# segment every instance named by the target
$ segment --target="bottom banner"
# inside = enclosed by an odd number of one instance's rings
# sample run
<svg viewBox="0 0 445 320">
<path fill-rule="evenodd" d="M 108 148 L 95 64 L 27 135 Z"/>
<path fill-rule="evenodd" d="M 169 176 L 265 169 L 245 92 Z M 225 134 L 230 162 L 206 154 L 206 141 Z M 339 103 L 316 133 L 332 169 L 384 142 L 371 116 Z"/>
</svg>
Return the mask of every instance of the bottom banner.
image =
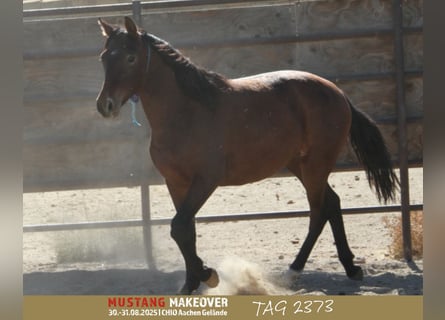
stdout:
<svg viewBox="0 0 445 320">
<path fill-rule="evenodd" d="M 359 319 L 363 320 L 390 319 L 418 320 L 423 318 L 423 296 L 417 296 L 251 296 L 24 296 L 23 320 L 80 319 L 86 320 L 117 319 L 241 319 L 245 320 L 254 319 Z"/>
</svg>

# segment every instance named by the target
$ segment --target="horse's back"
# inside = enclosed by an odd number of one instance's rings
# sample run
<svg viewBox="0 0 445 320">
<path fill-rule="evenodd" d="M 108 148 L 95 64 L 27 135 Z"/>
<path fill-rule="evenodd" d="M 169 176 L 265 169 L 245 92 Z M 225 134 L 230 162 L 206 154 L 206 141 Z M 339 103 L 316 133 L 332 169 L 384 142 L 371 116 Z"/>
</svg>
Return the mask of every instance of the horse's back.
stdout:
<svg viewBox="0 0 445 320">
<path fill-rule="evenodd" d="M 238 97 L 245 96 L 246 98 L 250 96 L 256 96 L 266 100 L 273 99 L 278 104 L 284 102 L 295 111 L 297 109 L 309 114 L 314 113 L 319 113 L 316 117 L 320 120 L 332 113 L 332 116 L 339 115 L 345 115 L 348 119 L 350 116 L 350 109 L 344 94 L 335 84 L 324 78 L 308 72 L 293 70 L 280 70 L 229 80 Z M 270 104 L 270 108 L 275 108 L 277 104 Z M 325 113 L 325 116 L 320 115 Z"/>
<path fill-rule="evenodd" d="M 332 158 L 336 158 L 341 147 L 345 143 L 350 124 L 350 112 L 342 92 L 334 84 L 327 80 L 307 72 L 286 70 L 266 73 L 230 80 L 234 91 L 228 95 L 224 101 L 222 116 L 224 120 L 224 135 L 227 169 L 226 184 L 240 184 L 262 179 L 273 174 L 288 164 L 293 159 L 304 157 L 313 149 L 332 154 Z M 239 177 L 244 177 L 238 181 Z"/>
<path fill-rule="evenodd" d="M 302 83 L 321 83 L 333 85 L 335 87 L 330 81 L 312 73 L 304 71 L 294 70 L 279 70 L 277 71 L 273 71 L 242 77 L 231 79 L 229 81 L 236 89 L 241 90 L 257 86 L 265 88 L 268 87 L 273 87 L 279 84 L 287 82 Z"/>
<path fill-rule="evenodd" d="M 314 74 L 306 72 L 293 70 L 282 70 L 254 75 L 230 80 L 234 90 L 231 103 L 233 106 L 231 112 L 235 114 L 240 111 L 236 109 L 241 107 L 245 111 L 252 110 L 251 118 L 256 118 L 263 113 L 269 115 L 279 113 L 281 121 L 285 123 L 287 118 L 296 125 L 304 126 L 307 133 L 312 128 L 323 131 L 322 127 L 344 128 L 349 131 L 351 112 L 345 94 L 332 82 Z"/>
</svg>

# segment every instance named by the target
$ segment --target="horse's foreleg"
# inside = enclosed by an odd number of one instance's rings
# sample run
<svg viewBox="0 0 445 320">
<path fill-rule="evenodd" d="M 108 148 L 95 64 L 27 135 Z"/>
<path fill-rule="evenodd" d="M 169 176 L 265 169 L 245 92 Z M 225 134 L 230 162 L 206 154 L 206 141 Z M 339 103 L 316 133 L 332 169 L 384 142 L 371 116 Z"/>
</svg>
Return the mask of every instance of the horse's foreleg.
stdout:
<svg viewBox="0 0 445 320">
<path fill-rule="evenodd" d="M 186 267 L 186 281 L 179 293 L 182 294 L 190 294 L 199 287 L 201 281 L 205 282 L 209 282 L 209 286 L 215 286 L 218 284 L 216 272 L 213 269 L 205 267 L 202 261 L 197 254 L 196 249 L 196 239 L 195 224 L 193 218 L 190 222 L 182 221 L 177 215 L 173 220 L 171 226 L 171 236 L 176 242 L 184 258 Z"/>
<path fill-rule="evenodd" d="M 187 190 L 176 187 L 172 183 L 168 183 L 169 190 L 176 207 L 177 212 L 171 223 L 171 235 L 177 244 L 184 258 L 186 267 L 186 282 L 180 292 L 182 294 L 190 294 L 199 287 L 201 281 L 207 282 L 211 286 L 216 286 L 218 282 L 216 272 L 210 268 L 206 268 L 197 254 L 196 247 L 196 235 L 194 218 L 197 212 L 216 188 L 216 184 L 211 183 L 204 178 L 196 177 Z"/>
</svg>

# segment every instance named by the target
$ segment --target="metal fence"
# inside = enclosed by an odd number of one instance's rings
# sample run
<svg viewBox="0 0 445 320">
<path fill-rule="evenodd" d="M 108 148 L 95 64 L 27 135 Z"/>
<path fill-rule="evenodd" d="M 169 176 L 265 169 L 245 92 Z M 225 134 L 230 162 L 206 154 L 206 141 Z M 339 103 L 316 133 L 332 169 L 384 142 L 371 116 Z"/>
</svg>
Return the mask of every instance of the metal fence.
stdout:
<svg viewBox="0 0 445 320">
<path fill-rule="evenodd" d="M 90 17 L 99 15 L 117 19 L 116 16 L 132 15 L 139 25 L 159 31 L 163 37 L 190 54 L 194 61 L 230 76 L 264 71 L 267 68 L 308 68 L 338 83 L 354 101 L 366 101 L 362 109 L 376 118 L 387 140 L 393 159 L 400 170 L 401 204 L 395 206 L 348 208 L 343 210 L 344 214 L 402 211 L 405 258 L 411 261 L 410 210 L 423 210 L 423 205 L 410 205 L 408 169 L 410 166 L 422 166 L 422 1 L 380 1 L 381 8 L 366 0 L 349 0 L 347 5 L 332 1 L 265 1 L 216 0 L 130 2 L 131 3 L 47 9 L 25 10 L 25 108 L 33 110 L 25 121 L 25 156 L 24 192 L 113 186 L 141 186 L 142 219 L 101 222 L 24 226 L 24 232 L 143 226 L 149 263 L 154 263 L 151 252 L 151 225 L 167 224 L 169 219 L 150 219 L 149 185 L 163 183 L 148 157 L 150 130 L 135 132 L 123 123 L 114 134 L 115 140 L 120 140 L 119 158 L 103 139 L 111 128 L 95 129 L 93 133 L 79 139 L 74 129 L 85 116 L 75 112 L 65 121 L 66 109 L 74 105 L 84 105 L 94 98 L 93 92 L 97 92 L 101 74 L 95 74 L 95 70 L 84 70 L 88 79 L 85 88 L 78 79 L 68 82 L 74 90 L 70 91 L 56 84 L 56 72 L 43 70 L 45 67 L 58 68 L 57 62 L 66 69 L 66 60 L 74 64 L 66 72 L 72 72 L 78 61 L 96 57 L 100 48 L 100 37 L 85 40 L 91 25 L 75 32 L 69 44 L 57 31 L 42 38 L 31 36 L 40 30 L 44 34 L 50 23 L 60 21 L 65 27 L 78 26 L 78 21 L 94 20 Z M 87 159 L 78 155 L 91 152 L 91 143 L 102 152 L 110 154 L 109 168 L 131 152 L 136 160 L 116 177 L 91 165 L 97 159 L 96 155 Z M 197 222 L 246 220 L 246 219 L 274 219 L 308 215 L 308 211 L 224 215 L 224 216 L 198 217 Z M 212 32 L 219 29 L 228 16 L 240 11 L 235 31 L 230 28 L 209 34 L 195 32 L 207 21 Z M 341 156 L 336 170 L 350 170 L 359 168 L 355 158 L 348 149 Z M 337 53 L 353 48 L 357 61 L 353 68 L 347 62 L 342 62 Z M 191 31 L 186 35 L 178 29 L 191 24 Z M 365 16 L 365 20 L 357 29 L 350 26 Z M 332 15 L 329 19 L 316 19 L 319 14 Z M 88 45 L 70 45 L 76 41 L 85 41 Z M 283 49 L 278 54 L 270 49 L 279 46 Z M 258 57 L 253 58 L 252 51 L 260 48 Z M 59 138 L 54 138 L 54 132 L 63 132 Z M 379 19 L 368 16 L 370 9 Z M 238 61 L 255 60 L 250 65 Z M 193 16 L 200 26 L 193 25 Z M 345 5 L 349 10 L 335 7 Z M 381 92 L 382 97 L 376 97 L 376 92 Z M 56 60 L 56 67 L 49 63 Z M 369 50 L 378 50 L 370 55 Z M 369 56 L 362 59 L 360 54 Z"/>
</svg>

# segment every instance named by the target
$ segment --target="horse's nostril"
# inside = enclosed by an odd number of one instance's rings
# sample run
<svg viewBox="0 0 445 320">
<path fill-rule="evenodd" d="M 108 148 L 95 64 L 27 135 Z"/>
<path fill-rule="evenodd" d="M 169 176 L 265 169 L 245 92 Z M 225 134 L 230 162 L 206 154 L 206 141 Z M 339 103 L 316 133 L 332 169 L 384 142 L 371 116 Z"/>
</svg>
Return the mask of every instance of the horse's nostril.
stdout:
<svg viewBox="0 0 445 320">
<path fill-rule="evenodd" d="M 112 100 L 108 98 L 107 100 L 106 107 L 106 111 L 107 113 L 111 113 L 113 109 L 113 102 Z"/>
<path fill-rule="evenodd" d="M 101 97 L 97 99 L 97 109 L 102 116 L 107 117 L 107 118 L 111 116 L 112 116 L 115 111 L 115 104 L 113 99 L 111 98 L 109 98 Z"/>
</svg>

